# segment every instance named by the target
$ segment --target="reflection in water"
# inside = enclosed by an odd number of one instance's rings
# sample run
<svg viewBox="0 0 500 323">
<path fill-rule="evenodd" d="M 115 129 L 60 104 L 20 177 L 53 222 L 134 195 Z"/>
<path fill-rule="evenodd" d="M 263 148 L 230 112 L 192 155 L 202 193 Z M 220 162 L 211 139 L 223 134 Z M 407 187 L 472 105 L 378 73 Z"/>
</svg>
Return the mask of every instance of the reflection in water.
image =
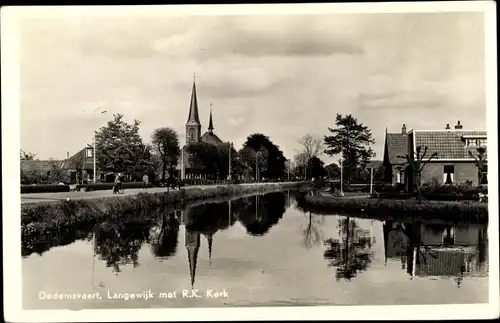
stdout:
<svg viewBox="0 0 500 323">
<path fill-rule="evenodd" d="M 131 264 L 135 267 L 139 266 L 139 262 L 138 253 L 142 245 L 149 237 L 150 223 L 142 220 L 120 221 L 123 219 L 117 219 L 99 225 L 95 231 L 95 253 L 99 258 L 105 262 L 107 267 L 113 267 L 113 272 L 118 273 L 121 271 L 120 266 L 124 266 Z"/>
<path fill-rule="evenodd" d="M 322 241 L 323 237 L 323 233 L 321 227 L 324 223 L 324 216 L 320 215 L 313 215 L 311 211 L 308 215 L 304 213 L 308 218 L 308 222 L 306 226 L 307 227 L 302 230 L 304 246 L 308 249 L 318 244 Z"/>
<path fill-rule="evenodd" d="M 396 223 L 392 221 L 385 221 L 383 229 L 386 261 L 391 258 L 399 258 L 402 264 L 402 269 L 406 269 L 411 278 L 418 277 L 453 277 L 460 288 L 464 276 L 471 275 L 484 274 L 485 270 L 487 237 L 485 226 L 472 224 L 458 226 L 415 223 Z"/>
<path fill-rule="evenodd" d="M 160 225 L 153 227 L 150 231 L 150 237 L 149 242 L 151 251 L 156 258 L 163 260 L 165 260 L 175 255 L 177 249 L 178 241 L 178 235 L 180 222 L 176 211 L 170 211 L 170 212 L 162 214 Z"/>
<path fill-rule="evenodd" d="M 338 282 L 342 278 L 349 281 L 356 276 L 358 272 L 366 270 L 371 262 L 374 254 L 371 250 L 372 244 L 372 240 L 368 230 L 364 230 L 360 228 L 355 220 L 348 217 L 339 220 L 338 224 L 340 240 L 331 238 L 324 241 L 327 248 L 324 253 L 324 257 L 330 260 L 329 266 L 333 267 L 337 267 L 336 272 L 336 278 Z"/>
<path fill-rule="evenodd" d="M 158 210 L 154 213 L 124 215 L 97 225 L 93 223 L 70 230 L 62 230 L 56 234 L 28 238 L 23 232 L 23 267 L 26 290 L 44 290 L 49 283 L 61 290 L 74 285 L 75 279 L 92 270 L 92 287 L 94 283 L 94 266 L 96 279 L 103 288 L 110 271 L 120 276 L 116 279 L 123 289 L 139 285 L 161 290 L 157 280 L 167 279 L 181 289 L 190 281 L 192 289 L 221 283 L 234 290 L 233 305 L 249 304 L 256 301 L 257 296 L 248 296 L 247 287 L 241 281 L 255 281 L 255 294 L 272 300 L 314 305 L 421 302 L 478 301 L 479 293 L 469 293 L 470 289 L 481 288 L 485 280 L 479 276 L 487 276 L 488 248 L 487 227 L 473 224 L 455 225 L 440 225 L 415 222 L 380 221 L 350 217 L 319 215 L 296 208 L 288 193 L 274 193 L 224 202 L 188 205 L 182 209 Z M 424 294 L 428 284 L 415 284 L 416 278 L 431 280 L 437 277 L 453 277 L 461 292 L 428 297 Z M 42 273 L 38 276 L 42 263 L 52 275 L 65 261 L 69 270 L 56 274 L 66 278 L 54 282 Z M 95 242 L 81 243 L 55 250 L 49 257 L 27 257 L 31 254 L 42 253 L 55 246 L 70 244 L 79 239 Z M 387 291 L 387 298 L 381 298 L 373 293 L 372 283 Z M 449 285 L 456 292 L 455 282 L 441 279 L 438 289 Z M 350 281 L 348 287 L 340 285 L 332 278 L 334 269 L 337 282 L 343 279 Z M 399 298 L 400 288 L 407 288 L 406 297 Z M 364 275 L 363 279 L 353 279 L 369 269 L 371 275 Z M 208 264 L 198 258 L 205 259 L 205 245 L 208 250 Z M 80 267 L 80 253 L 88 255 Z M 331 291 L 336 289 L 346 291 L 340 295 Z M 381 245 L 374 248 L 376 236 Z M 210 271 L 203 270 L 208 266 L 212 266 Z M 272 230 L 278 224 L 280 230 Z M 81 287 L 90 283 L 85 280 Z M 473 275 L 474 279 L 464 278 Z"/>
</svg>

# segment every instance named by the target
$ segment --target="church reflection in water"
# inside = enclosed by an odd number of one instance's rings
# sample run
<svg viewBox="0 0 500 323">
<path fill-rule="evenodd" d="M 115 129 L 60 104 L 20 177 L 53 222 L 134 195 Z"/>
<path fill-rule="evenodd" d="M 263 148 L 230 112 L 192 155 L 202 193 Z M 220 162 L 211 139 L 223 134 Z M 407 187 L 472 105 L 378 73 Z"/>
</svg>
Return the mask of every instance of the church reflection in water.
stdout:
<svg viewBox="0 0 500 323">
<path fill-rule="evenodd" d="M 453 277 L 459 288 L 464 276 L 468 275 L 487 276 L 487 226 L 478 224 L 451 225 L 441 224 L 401 223 L 390 221 L 386 221 L 383 226 L 384 244 L 386 262 L 395 260 L 401 262 L 401 266 L 412 278 L 425 277 Z"/>
<path fill-rule="evenodd" d="M 227 202 L 204 204 L 192 207 L 187 207 L 181 211 L 180 223 L 184 225 L 185 231 L 185 245 L 188 257 L 191 286 L 194 288 L 200 246 L 203 240 L 207 241 L 209 253 L 209 266 L 212 262 L 212 254 L 214 237 L 218 231 L 227 229 L 233 225 L 237 220 L 245 227 L 248 234 L 258 236 L 267 233 L 282 217 L 285 212 L 286 203 L 290 204 L 290 195 L 282 193 L 272 193 L 264 195 L 259 195 Z"/>
</svg>

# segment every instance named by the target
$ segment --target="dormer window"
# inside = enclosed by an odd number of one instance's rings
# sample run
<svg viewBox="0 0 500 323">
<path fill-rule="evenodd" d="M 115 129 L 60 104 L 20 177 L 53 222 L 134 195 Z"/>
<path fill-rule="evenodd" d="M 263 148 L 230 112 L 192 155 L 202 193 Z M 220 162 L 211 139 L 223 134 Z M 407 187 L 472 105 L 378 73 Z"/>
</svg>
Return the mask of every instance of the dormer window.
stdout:
<svg viewBox="0 0 500 323">
<path fill-rule="evenodd" d="M 91 148 L 87 148 L 86 151 L 86 157 L 88 158 L 92 158 L 93 156 L 93 149 Z"/>
<path fill-rule="evenodd" d="M 486 147 L 487 145 L 487 139 L 485 138 L 467 138 L 466 137 L 465 142 L 466 147 Z"/>
</svg>

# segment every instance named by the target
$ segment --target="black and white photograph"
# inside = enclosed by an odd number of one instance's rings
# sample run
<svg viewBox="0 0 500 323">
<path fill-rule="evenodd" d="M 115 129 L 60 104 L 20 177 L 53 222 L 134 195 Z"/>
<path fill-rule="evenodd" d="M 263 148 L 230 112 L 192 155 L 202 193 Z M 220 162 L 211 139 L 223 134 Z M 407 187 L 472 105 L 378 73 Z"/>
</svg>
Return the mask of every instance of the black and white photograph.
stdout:
<svg viewBox="0 0 500 323">
<path fill-rule="evenodd" d="M 498 173 L 495 2 L 486 1 L 410 3 L 129 6 L 2 7 L 2 117 L 4 285 L 5 319 L 12 322 L 117 321 L 141 320 L 342 319 L 494 318 L 499 316 L 498 263 Z"/>
</svg>

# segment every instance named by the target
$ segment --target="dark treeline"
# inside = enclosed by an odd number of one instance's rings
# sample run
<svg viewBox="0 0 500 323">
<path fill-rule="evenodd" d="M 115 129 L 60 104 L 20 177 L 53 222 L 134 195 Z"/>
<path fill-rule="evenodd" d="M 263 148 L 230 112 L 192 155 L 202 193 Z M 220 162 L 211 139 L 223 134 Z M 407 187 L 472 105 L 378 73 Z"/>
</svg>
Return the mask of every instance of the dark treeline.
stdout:
<svg viewBox="0 0 500 323">
<path fill-rule="evenodd" d="M 34 253 L 42 254 L 54 247 L 68 245 L 79 240 L 84 240 L 91 243 L 94 255 L 103 262 L 115 272 L 120 272 L 123 266 L 131 265 L 135 267 L 140 265 L 138 254 L 144 243 L 148 244 L 153 255 L 158 259 L 165 260 L 175 255 L 178 248 L 178 240 L 180 225 L 184 224 L 188 231 L 209 235 L 221 230 L 226 230 L 238 221 L 244 226 L 250 235 L 263 235 L 282 218 L 285 211 L 286 198 L 284 193 L 271 193 L 265 195 L 242 198 L 229 202 L 207 203 L 199 205 L 189 205 L 183 208 L 168 208 L 158 209 L 153 212 L 144 212 L 127 214 L 97 224 L 91 223 L 73 229 L 69 228 L 60 231 L 56 234 L 38 235 L 29 235 L 29 231 L 25 231 L 22 240 L 22 256 L 26 257 Z"/>
</svg>

